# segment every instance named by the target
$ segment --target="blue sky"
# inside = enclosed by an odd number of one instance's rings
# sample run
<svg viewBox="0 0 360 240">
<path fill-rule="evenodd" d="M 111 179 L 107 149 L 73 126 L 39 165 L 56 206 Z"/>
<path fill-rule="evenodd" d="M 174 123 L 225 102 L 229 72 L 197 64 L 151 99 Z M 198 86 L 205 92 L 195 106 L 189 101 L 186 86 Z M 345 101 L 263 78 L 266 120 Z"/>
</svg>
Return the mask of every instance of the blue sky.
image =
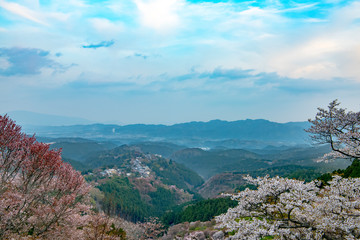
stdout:
<svg viewBox="0 0 360 240">
<path fill-rule="evenodd" d="M 167 124 L 190 121 L 207 121 L 213 119 L 234 120 L 263 118 L 278 122 L 301 121 L 314 117 L 318 106 L 324 107 L 334 99 L 338 99 L 348 110 L 360 111 L 360 1 L 325 0 L 321 1 L 292 1 L 270 0 L 259 1 L 143 0 L 67 0 L 24 0 L 18 1 L 0 0 L 0 113 L 18 110 L 83 118 L 98 122 L 131 123 L 163 123 Z"/>
</svg>

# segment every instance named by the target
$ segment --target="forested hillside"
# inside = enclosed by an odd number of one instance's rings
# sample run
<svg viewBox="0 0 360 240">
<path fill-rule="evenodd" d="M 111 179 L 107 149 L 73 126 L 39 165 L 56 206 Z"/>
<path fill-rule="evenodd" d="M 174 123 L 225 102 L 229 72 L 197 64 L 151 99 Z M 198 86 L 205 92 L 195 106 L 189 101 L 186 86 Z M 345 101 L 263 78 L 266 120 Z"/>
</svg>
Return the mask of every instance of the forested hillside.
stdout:
<svg viewBox="0 0 360 240">
<path fill-rule="evenodd" d="M 311 146 L 300 146 L 295 148 L 277 149 L 252 150 L 232 149 L 220 149 L 208 150 L 207 151 L 197 148 L 190 148 L 181 150 L 174 153 L 170 158 L 176 161 L 182 163 L 191 169 L 199 173 L 204 179 L 208 179 L 213 176 L 225 172 L 240 172 L 244 174 L 259 170 L 265 172 L 269 169 L 278 167 L 280 168 L 288 165 L 309 166 L 317 168 L 329 168 L 326 170 L 332 170 L 338 168 L 342 168 L 346 167 L 348 163 L 341 162 L 333 162 L 329 164 L 318 163 L 317 159 L 330 151 L 328 146 L 313 147 Z"/>
<path fill-rule="evenodd" d="M 174 206 L 197 199 L 201 198 L 199 194 L 195 193 L 195 188 L 203 184 L 203 179 L 193 171 L 178 163 L 158 155 L 142 153 L 137 147 L 124 145 L 110 150 L 102 151 L 93 154 L 82 162 L 75 162 L 78 167 L 80 163 L 82 168 L 87 165 L 87 170 L 83 172 L 85 179 L 101 191 L 95 199 L 99 206 L 108 214 L 121 217 L 134 222 L 146 220 L 149 217 L 155 216 L 159 217 Z"/>
</svg>

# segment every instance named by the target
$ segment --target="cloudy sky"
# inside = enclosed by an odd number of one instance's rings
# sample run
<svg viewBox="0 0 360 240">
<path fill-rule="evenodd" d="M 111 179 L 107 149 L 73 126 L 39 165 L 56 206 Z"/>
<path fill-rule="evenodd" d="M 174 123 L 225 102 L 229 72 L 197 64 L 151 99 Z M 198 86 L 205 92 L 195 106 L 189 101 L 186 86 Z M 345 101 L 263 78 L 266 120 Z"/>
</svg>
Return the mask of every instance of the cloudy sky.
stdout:
<svg viewBox="0 0 360 240">
<path fill-rule="evenodd" d="M 338 98 L 344 108 L 355 111 L 360 111 L 360 1 L 323 0 L 307 1 L 264 0 L 260 1 L 182 0 L 24 0 L 16 1 L 0 0 L 0 113 L 17 110 L 84 118 L 97 122 L 136 123 L 163 123 L 167 124 L 190 121 L 207 121 L 213 119 L 233 120 L 262 118 L 278 122 L 303 121 L 314 116 L 318 106 L 326 107 L 331 100 Z"/>
</svg>

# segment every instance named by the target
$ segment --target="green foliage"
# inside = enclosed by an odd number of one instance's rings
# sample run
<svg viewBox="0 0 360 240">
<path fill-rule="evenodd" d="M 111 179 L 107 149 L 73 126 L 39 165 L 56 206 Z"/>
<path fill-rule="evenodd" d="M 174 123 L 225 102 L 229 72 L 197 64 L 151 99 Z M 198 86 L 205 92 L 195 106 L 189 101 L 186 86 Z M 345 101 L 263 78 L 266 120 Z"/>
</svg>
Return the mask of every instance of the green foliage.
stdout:
<svg viewBox="0 0 360 240">
<path fill-rule="evenodd" d="M 144 154 L 133 147 L 124 145 L 113 149 L 97 153 L 87 159 L 87 165 L 93 168 L 100 168 L 104 169 L 109 168 L 116 168 L 124 170 L 126 172 L 131 172 L 131 162 L 133 159 L 140 158 L 143 164 L 148 166 L 165 185 L 174 185 L 181 189 L 188 190 L 192 189 L 203 184 L 204 180 L 195 172 L 181 164 L 158 156 L 149 156 Z"/>
<path fill-rule="evenodd" d="M 343 174 L 344 174 L 343 176 L 347 178 L 349 177 L 356 178 L 360 177 L 360 160 L 358 159 L 354 159 L 352 163 L 349 167 L 344 170 Z"/>
<path fill-rule="evenodd" d="M 189 184 L 195 187 L 199 186 L 205 182 L 198 174 L 181 164 L 175 162 L 171 160 L 168 160 L 164 158 L 159 158 L 155 161 L 151 161 L 148 165 L 156 174 L 158 177 L 162 178 L 162 183 L 169 185 L 174 185 L 182 189 L 189 190 Z"/>
<path fill-rule="evenodd" d="M 63 158 L 65 157 L 62 158 L 64 162 L 68 162 L 75 170 L 79 171 L 83 171 L 88 169 L 88 167 L 85 163 L 78 161 L 67 158 Z"/>
<path fill-rule="evenodd" d="M 204 200 L 205 199 L 201 196 L 203 195 L 201 195 L 197 192 L 191 190 L 187 190 L 187 192 L 193 195 L 193 200 L 196 201 Z"/>
<path fill-rule="evenodd" d="M 192 230 L 197 231 L 203 231 L 208 227 L 206 226 L 199 226 L 197 227 L 196 227 Z M 190 230 L 191 230 L 191 229 L 190 228 Z"/>
<path fill-rule="evenodd" d="M 257 186 L 255 185 L 249 184 L 245 184 L 247 185 L 242 185 L 236 188 L 234 191 L 235 192 L 243 191 L 248 188 L 251 190 L 257 190 Z"/>
<path fill-rule="evenodd" d="M 78 138 L 60 138 L 56 139 L 52 139 L 55 143 L 50 145 L 50 149 L 62 149 L 62 157 L 72 159 L 81 162 L 85 161 L 87 157 L 97 152 L 98 152 L 114 148 L 116 145 L 112 143 L 108 142 L 96 142 L 91 140 Z"/>
<path fill-rule="evenodd" d="M 236 206 L 237 202 L 232 200 L 229 198 L 219 198 L 215 199 L 204 200 L 200 201 L 187 206 L 183 209 L 175 209 L 172 211 L 168 212 L 162 216 L 162 222 L 166 225 L 176 224 L 184 222 L 205 221 L 209 221 L 215 216 L 225 213 L 228 209 Z"/>
<path fill-rule="evenodd" d="M 113 222 L 112 225 L 110 227 L 111 229 L 107 232 L 106 233 L 107 235 L 119 237 L 120 240 L 126 240 L 126 232 L 121 228 L 116 228 Z"/>
<path fill-rule="evenodd" d="M 89 182 L 94 181 L 98 179 L 99 178 L 93 175 L 85 175 L 84 177 L 87 182 Z"/>
<path fill-rule="evenodd" d="M 270 175 L 268 176 L 272 177 L 279 176 L 283 177 L 296 179 L 300 180 L 311 181 L 315 179 L 321 175 L 322 174 L 315 169 L 317 168 L 307 166 L 291 165 L 284 165 L 286 166 L 281 166 L 263 169 L 261 169 L 254 171 L 249 172 L 249 174 L 253 177 Z"/>
<path fill-rule="evenodd" d="M 284 177 L 292 179 L 296 179 L 305 181 L 306 182 L 310 182 L 320 176 L 320 172 L 313 168 L 306 168 L 302 167 L 290 173 L 285 175 Z"/>
<path fill-rule="evenodd" d="M 117 147 L 113 149 L 96 153 L 95 153 L 91 155 L 86 159 L 86 163 L 92 168 L 105 167 L 112 167 L 117 166 L 115 167 L 122 168 L 126 166 L 124 165 L 127 165 L 129 160 L 138 157 L 140 157 L 142 154 L 133 149 L 126 145 L 122 145 L 124 146 Z"/>
<path fill-rule="evenodd" d="M 151 204 L 154 208 L 154 213 L 157 217 L 158 216 L 162 214 L 167 210 L 176 205 L 176 201 L 175 194 L 172 193 L 171 190 L 166 189 L 158 186 L 157 191 L 153 192 L 150 192 L 149 195 L 151 198 Z"/>
<path fill-rule="evenodd" d="M 101 152 L 89 159 L 88 164 L 93 167 L 97 167 L 101 169 L 112 168 L 118 169 L 123 173 L 131 173 L 130 180 L 123 175 L 109 178 L 98 173 L 98 170 L 93 170 L 94 173 L 86 175 L 86 180 L 102 183 L 98 187 L 104 194 L 104 198 L 99 202 L 106 213 L 123 217 L 131 221 L 142 221 L 151 216 L 159 217 L 177 204 L 185 199 L 191 199 L 191 193 L 182 193 L 173 189 L 169 190 L 165 185 L 172 185 L 189 192 L 204 182 L 202 178 L 193 171 L 178 163 L 155 155 L 146 155 L 134 148 L 124 145 L 111 150 Z M 149 167 L 150 173 L 149 178 L 143 179 L 139 178 L 141 174 L 138 166 L 134 166 L 135 158 L 142 166 Z M 194 194 L 195 198 L 201 198 L 198 194 Z M 154 181 L 149 181 L 154 177 Z M 85 172 L 90 173 L 90 171 Z"/>
<path fill-rule="evenodd" d="M 140 195 L 139 191 L 130 183 L 128 178 L 113 177 L 104 183 L 97 187 L 104 193 L 104 197 L 101 204 L 105 212 L 110 215 L 117 215 L 134 222 L 139 221 L 143 221 L 147 217 L 153 214 L 151 206 L 143 202 Z"/>
<path fill-rule="evenodd" d="M 244 150 L 238 149 L 220 150 L 206 151 L 196 148 L 189 148 L 177 152 L 173 154 L 172 158 L 176 161 L 185 165 L 191 169 L 197 172 L 206 179 L 207 179 L 217 174 L 228 171 L 241 170 L 249 171 L 254 170 L 261 168 L 267 167 L 268 165 L 267 161 L 262 159 L 262 157 L 254 153 Z"/>
<path fill-rule="evenodd" d="M 141 142 L 132 144 L 131 146 L 134 146 L 140 148 L 143 153 L 146 153 L 159 154 L 165 157 L 166 158 L 170 158 L 173 153 L 180 150 L 185 148 L 184 146 L 180 146 L 173 143 L 167 142 L 156 142 L 151 141 L 147 142 Z"/>
<path fill-rule="evenodd" d="M 107 214 L 120 216 L 126 219 L 134 222 L 143 221 L 147 218 L 154 216 L 158 217 L 164 214 L 168 210 L 174 207 L 177 203 L 176 194 L 171 190 L 158 186 L 156 187 L 156 191 L 148 192 L 146 196 L 147 202 L 144 199 L 137 188 L 130 182 L 128 178 L 112 177 L 105 182 L 98 186 L 98 187 L 105 196 L 100 201 L 101 206 Z"/>
<path fill-rule="evenodd" d="M 326 173 L 322 175 L 317 179 L 319 180 L 325 184 L 327 185 L 328 181 L 331 181 L 332 177 L 332 173 Z M 334 173 L 337 171 L 332 172 Z"/>
<path fill-rule="evenodd" d="M 333 175 L 339 175 L 345 178 L 350 178 L 348 177 L 356 178 L 360 177 L 360 160 L 358 159 L 354 159 L 351 165 L 349 166 L 345 169 L 344 170 L 340 169 L 336 170 L 331 173 L 326 173 L 317 178 L 323 182 L 323 184 L 327 185 L 329 180 L 331 180 Z"/>
</svg>

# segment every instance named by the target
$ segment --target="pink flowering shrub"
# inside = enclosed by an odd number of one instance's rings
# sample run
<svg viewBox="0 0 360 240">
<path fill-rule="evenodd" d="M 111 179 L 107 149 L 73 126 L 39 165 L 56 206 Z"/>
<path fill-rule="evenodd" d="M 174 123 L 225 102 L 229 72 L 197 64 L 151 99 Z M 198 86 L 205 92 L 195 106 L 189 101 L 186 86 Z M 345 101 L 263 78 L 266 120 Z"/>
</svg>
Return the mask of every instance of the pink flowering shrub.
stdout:
<svg viewBox="0 0 360 240">
<path fill-rule="evenodd" d="M 68 164 L 63 162 L 61 158 L 61 151 L 49 150 L 49 145 L 37 142 L 34 137 L 29 137 L 20 131 L 22 129 L 6 116 L 0 116 L 0 239 L 9 238 L 12 236 L 19 238 L 33 237 L 37 238 L 62 239 L 68 238 L 75 239 L 81 227 L 86 219 L 89 206 L 84 204 L 86 202 L 88 187 L 80 173 L 76 171 Z"/>
</svg>

